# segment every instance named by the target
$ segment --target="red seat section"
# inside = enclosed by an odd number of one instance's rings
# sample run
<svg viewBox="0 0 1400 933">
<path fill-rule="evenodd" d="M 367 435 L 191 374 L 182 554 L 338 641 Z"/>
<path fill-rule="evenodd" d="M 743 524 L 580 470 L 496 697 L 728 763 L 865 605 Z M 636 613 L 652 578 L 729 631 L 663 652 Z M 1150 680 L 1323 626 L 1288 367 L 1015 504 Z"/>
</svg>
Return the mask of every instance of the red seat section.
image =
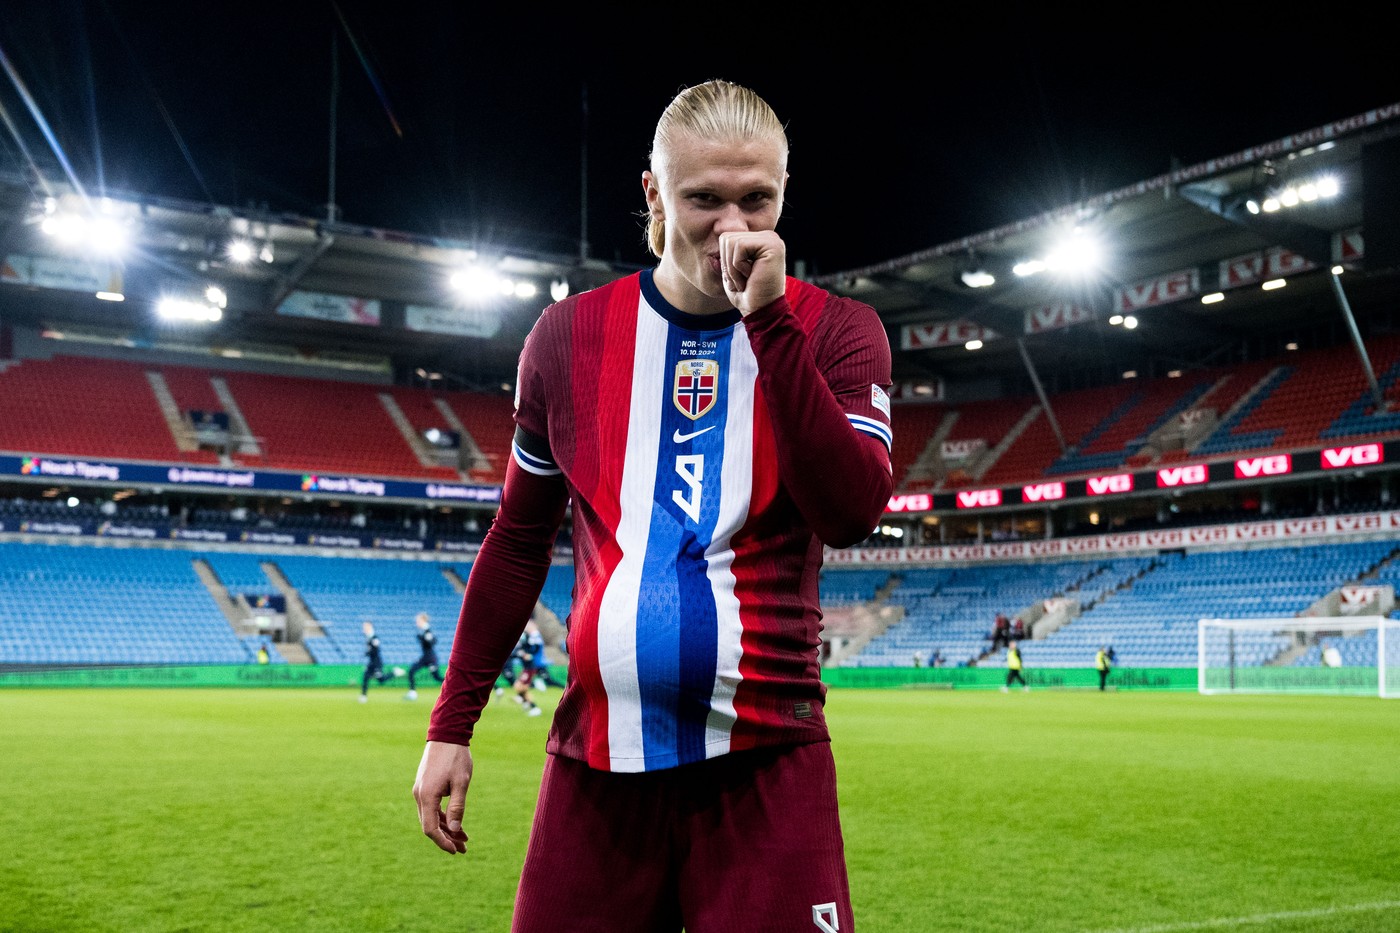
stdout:
<svg viewBox="0 0 1400 933">
<path fill-rule="evenodd" d="M 47 360 L 29 360 L 8 364 L 0 374 L 0 449 L 23 453 L 156 461 L 205 462 L 209 458 L 204 453 L 186 454 L 179 450 L 141 363 L 74 356 L 56 356 Z"/>
<path fill-rule="evenodd" d="M 459 479 L 457 472 L 441 467 L 424 467 L 378 396 L 387 389 L 381 386 L 308 377 L 226 372 L 221 374 L 263 455 L 259 458 L 237 453 L 235 459 L 250 465 L 289 470 L 410 477 Z"/>
<path fill-rule="evenodd" d="M 965 445 L 980 441 L 985 445 L 983 451 L 991 451 L 1008 434 L 1036 402 L 1027 396 L 1007 399 L 996 399 L 971 402 L 956 406 L 958 416 L 944 440 L 948 443 Z M 965 466 L 949 463 L 950 468 L 943 484 L 950 489 L 980 482 L 969 468 L 975 466 L 976 457 L 966 462 Z"/>
<path fill-rule="evenodd" d="M 514 417 L 514 400 L 511 396 L 462 391 L 443 394 L 445 398 L 489 464 L 469 470 L 468 474 L 474 482 L 499 484 L 504 482 L 505 470 L 511 454 L 511 445 L 515 430 Z"/>
<path fill-rule="evenodd" d="M 947 410 L 943 405 L 927 403 L 895 403 L 891 409 L 892 446 L 891 458 L 896 490 L 912 490 L 917 491 L 930 489 L 936 484 L 936 478 L 929 476 L 911 476 L 910 471 L 924 451 L 945 415 Z"/>
</svg>

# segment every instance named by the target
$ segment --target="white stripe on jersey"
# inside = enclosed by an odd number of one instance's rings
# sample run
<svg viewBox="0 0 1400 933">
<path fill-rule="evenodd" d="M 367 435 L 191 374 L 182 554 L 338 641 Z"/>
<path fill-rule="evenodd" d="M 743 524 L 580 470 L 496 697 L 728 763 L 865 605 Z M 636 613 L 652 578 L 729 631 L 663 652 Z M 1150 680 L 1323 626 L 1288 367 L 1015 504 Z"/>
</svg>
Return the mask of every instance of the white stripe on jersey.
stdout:
<svg viewBox="0 0 1400 933">
<path fill-rule="evenodd" d="M 561 474 L 561 469 L 550 460 L 534 456 L 525 451 L 517 444 L 512 441 L 512 450 L 514 458 L 518 465 L 529 472 L 542 476 L 555 476 Z"/>
<path fill-rule="evenodd" d="M 729 752 L 730 735 L 737 715 L 733 700 L 742 677 L 739 666 L 742 655 L 742 627 L 732 568 L 734 554 L 731 547 L 732 532 L 740 528 L 748 516 L 752 499 L 753 469 L 753 402 L 758 366 L 744 327 L 736 327 L 730 346 L 729 369 L 724 401 L 728 404 L 724 446 L 725 454 L 715 537 L 707 548 L 708 576 L 716 604 L 717 630 L 716 678 L 711 697 L 711 711 L 707 719 L 705 745 L 707 758 Z"/>
<path fill-rule="evenodd" d="M 668 323 L 640 300 L 635 340 L 627 442 L 620 492 L 620 515 L 616 538 L 622 554 L 601 598 L 597 626 L 597 647 L 600 675 L 607 697 L 608 739 L 612 770 L 621 772 L 645 770 L 641 714 L 642 708 L 637 666 L 636 621 L 642 574 L 645 566 L 657 468 L 662 405 L 667 397 L 657 387 L 664 385 L 666 354 L 655 349 L 666 346 Z"/>
<path fill-rule="evenodd" d="M 879 420 L 852 413 L 847 413 L 847 418 L 856 430 L 873 436 L 882 441 L 888 450 L 892 447 L 892 429 Z"/>
</svg>

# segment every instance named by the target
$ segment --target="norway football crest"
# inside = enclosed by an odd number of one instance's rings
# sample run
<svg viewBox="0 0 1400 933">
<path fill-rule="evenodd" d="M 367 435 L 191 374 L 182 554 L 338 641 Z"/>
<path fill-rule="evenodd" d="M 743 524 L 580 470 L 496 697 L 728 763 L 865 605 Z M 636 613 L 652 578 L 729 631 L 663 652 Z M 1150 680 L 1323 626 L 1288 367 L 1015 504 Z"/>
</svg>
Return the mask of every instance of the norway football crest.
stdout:
<svg viewBox="0 0 1400 933">
<path fill-rule="evenodd" d="M 673 388 L 673 400 L 677 408 L 690 419 L 698 419 L 712 408 L 716 400 L 719 375 L 719 367 L 717 361 L 710 359 L 686 359 L 679 362 L 676 367 Z"/>
</svg>

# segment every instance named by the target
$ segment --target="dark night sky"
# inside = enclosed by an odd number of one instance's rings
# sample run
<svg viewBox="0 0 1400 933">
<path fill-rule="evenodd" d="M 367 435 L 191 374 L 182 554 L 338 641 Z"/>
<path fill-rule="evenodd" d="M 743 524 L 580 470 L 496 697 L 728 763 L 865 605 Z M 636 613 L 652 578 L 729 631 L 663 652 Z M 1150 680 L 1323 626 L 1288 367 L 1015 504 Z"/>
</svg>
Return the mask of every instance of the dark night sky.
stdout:
<svg viewBox="0 0 1400 933">
<path fill-rule="evenodd" d="M 1265 36 L 1238 37 L 1213 18 L 1121 27 L 1089 41 L 1041 22 L 1015 26 L 1008 14 L 936 26 L 860 8 L 863 26 L 837 22 L 810 5 L 790 6 L 768 19 L 729 25 L 732 7 L 687 7 L 683 14 L 547 13 L 539 4 L 516 4 L 518 14 L 483 14 L 470 3 L 302 0 L 178 3 L 162 0 L 9 0 L 0 16 L 0 49 L 40 108 L 84 186 L 323 216 L 328 193 L 332 36 L 339 45 L 337 199 L 346 222 L 577 255 L 586 193 L 590 256 L 630 263 L 646 263 L 637 216 L 642 204 L 640 178 L 656 117 L 679 87 L 714 76 L 759 89 L 789 126 L 792 177 L 781 232 L 811 273 L 838 272 L 925 249 L 1198 162 L 1400 101 L 1400 69 L 1359 52 L 1344 30 L 1277 31 L 1285 52 L 1262 52 Z M 53 163 L 52 154 L 9 74 L 0 77 L 0 101 L 31 152 Z M 0 126 L 0 169 L 24 167 L 12 133 Z"/>
</svg>

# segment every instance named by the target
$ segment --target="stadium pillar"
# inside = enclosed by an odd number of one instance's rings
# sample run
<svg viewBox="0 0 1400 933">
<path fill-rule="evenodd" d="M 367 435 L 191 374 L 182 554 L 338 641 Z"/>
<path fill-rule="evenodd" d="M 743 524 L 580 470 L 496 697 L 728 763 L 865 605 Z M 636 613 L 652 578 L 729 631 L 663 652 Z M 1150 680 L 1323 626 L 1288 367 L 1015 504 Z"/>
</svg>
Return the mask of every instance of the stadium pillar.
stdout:
<svg viewBox="0 0 1400 933">
<path fill-rule="evenodd" d="M 1387 409 L 1382 391 L 1379 386 L 1346 295 L 1339 275 L 1333 271 L 1329 273 L 1333 289 L 1346 321 L 1353 342 L 1355 346 L 1371 391 L 1376 413 L 1382 413 Z"/>
<path fill-rule="evenodd" d="M 1017 345 L 1031 380 L 1047 416 L 1049 422 L 1058 441 L 1062 453 L 1066 453 L 1067 445 L 1047 396 L 1039 379 L 1035 368 L 1022 339 L 1018 338 Z"/>
</svg>

